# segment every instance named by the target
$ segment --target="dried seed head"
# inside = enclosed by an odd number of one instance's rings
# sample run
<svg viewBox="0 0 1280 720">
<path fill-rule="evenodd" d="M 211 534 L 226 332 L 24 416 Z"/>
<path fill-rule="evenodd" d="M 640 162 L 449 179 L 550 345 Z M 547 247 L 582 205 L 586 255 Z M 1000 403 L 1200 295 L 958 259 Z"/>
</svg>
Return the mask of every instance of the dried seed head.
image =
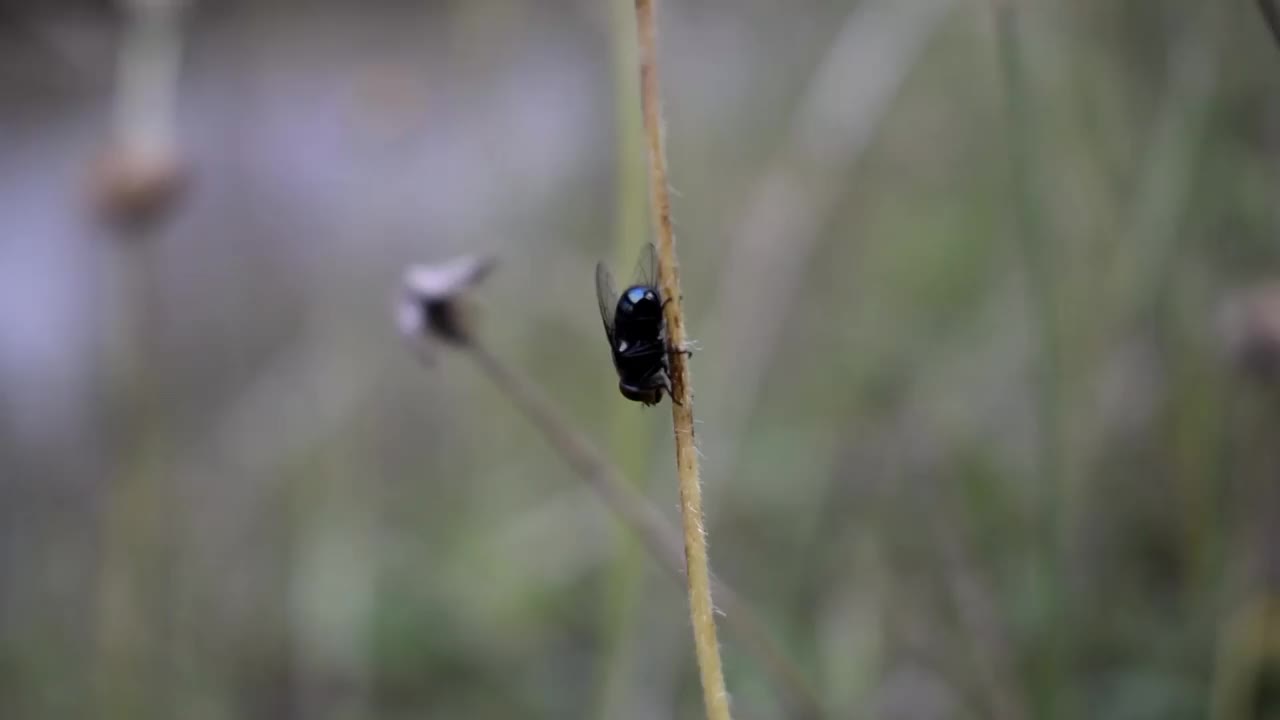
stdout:
<svg viewBox="0 0 1280 720">
<path fill-rule="evenodd" d="M 496 261 L 489 257 L 462 256 L 446 261 L 428 265 L 414 265 L 407 268 L 404 274 L 404 294 L 397 308 L 397 323 L 402 333 L 411 338 L 419 338 L 429 334 L 448 343 L 465 345 L 470 339 L 470 327 L 463 303 L 463 298 L 467 291 L 481 282 L 493 268 Z"/>
<path fill-rule="evenodd" d="M 173 150 L 150 150 L 122 145 L 112 145 L 106 149 L 93 168 L 91 190 L 94 205 L 100 217 L 114 227 L 122 229 L 140 229 L 151 225 L 169 215 L 179 200 L 187 184 L 187 171 Z"/>
<path fill-rule="evenodd" d="M 1274 282 L 1239 292 L 1224 303 L 1218 321 L 1219 329 L 1227 355 L 1242 371 L 1263 382 L 1273 383 L 1280 379 L 1280 282 Z"/>
</svg>

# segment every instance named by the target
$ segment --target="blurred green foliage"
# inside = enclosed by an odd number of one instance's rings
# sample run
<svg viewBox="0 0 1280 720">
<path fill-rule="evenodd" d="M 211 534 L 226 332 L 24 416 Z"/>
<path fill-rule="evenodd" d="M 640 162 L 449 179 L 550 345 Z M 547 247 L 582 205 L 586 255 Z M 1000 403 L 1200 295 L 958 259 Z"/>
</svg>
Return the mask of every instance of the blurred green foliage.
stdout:
<svg viewBox="0 0 1280 720">
<path fill-rule="evenodd" d="M 0 565 L 0 718 L 694 718 L 701 708 L 682 595 L 479 372 L 443 348 L 425 370 L 396 338 L 388 309 L 403 264 L 472 250 L 498 253 L 503 265 L 479 295 L 481 335 L 553 396 L 671 518 L 676 504 L 667 413 L 633 407 L 618 396 L 594 308 L 590 270 L 598 258 L 620 268 L 641 236 L 634 123 L 619 118 L 618 8 L 566 0 L 548 3 L 208 4 L 188 17 L 179 136 L 198 178 L 175 221 L 138 248 L 110 244 L 74 202 L 76 184 L 107 121 L 118 15 L 98 3 L 0 7 L 0 138 Z M 687 310 L 702 348 L 694 358 L 713 568 L 755 608 L 836 718 L 1277 718 L 1280 413 L 1269 378 L 1247 378 L 1234 361 L 1255 327 L 1233 342 L 1222 312 L 1248 288 L 1273 283 L 1280 260 L 1280 52 L 1252 2 L 1014 1 L 1004 36 L 988 2 L 950 3 L 936 21 L 903 8 L 930 0 L 789 3 L 669 0 L 661 5 L 669 146 Z M 787 717 L 785 700 L 756 659 L 722 629 L 728 682 L 741 718 Z M 816 78 L 859 22 L 891 40 L 928 21 L 922 48 Z M 810 111 L 820 118 L 864 118 L 873 131 L 855 153 L 805 151 Z M 131 379 L 110 350 L 121 313 L 132 313 L 148 363 Z M 754 244 L 744 219 L 782 207 L 804 218 Z M 901 71 L 881 114 L 861 89 Z M 111 294 L 137 277 L 148 287 L 140 309 Z M 773 251 L 801 260 L 728 275 Z M 774 319 L 779 330 L 761 341 L 749 331 Z M 755 302 L 723 306 L 733 286 Z"/>
</svg>

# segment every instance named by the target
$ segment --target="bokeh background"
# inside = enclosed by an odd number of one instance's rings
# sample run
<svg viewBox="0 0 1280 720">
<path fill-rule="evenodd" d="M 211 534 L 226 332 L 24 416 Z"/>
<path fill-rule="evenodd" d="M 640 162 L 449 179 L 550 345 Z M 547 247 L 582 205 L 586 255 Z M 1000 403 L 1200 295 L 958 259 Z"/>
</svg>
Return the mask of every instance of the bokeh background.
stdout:
<svg viewBox="0 0 1280 720">
<path fill-rule="evenodd" d="M 437 347 L 427 368 L 407 349 L 392 320 L 404 265 L 472 252 L 497 255 L 500 269 L 474 295 L 478 337 L 549 396 L 673 522 L 677 506 L 669 415 L 621 399 L 595 311 L 593 265 L 604 258 L 624 277 L 648 231 L 630 5 L 625 0 L 282 2 L 125 3 L 0 1 L 0 716 L 7 718 L 697 718 L 701 708 L 683 593 L 468 356 Z M 803 0 L 665 0 L 659 16 L 667 133 L 695 385 L 713 568 L 746 601 L 831 718 L 1280 718 L 1280 415 L 1275 408 L 1280 276 L 1280 53 L 1253 0 Z M 721 623 L 728 683 L 741 718 L 801 717 L 769 668 Z"/>
</svg>

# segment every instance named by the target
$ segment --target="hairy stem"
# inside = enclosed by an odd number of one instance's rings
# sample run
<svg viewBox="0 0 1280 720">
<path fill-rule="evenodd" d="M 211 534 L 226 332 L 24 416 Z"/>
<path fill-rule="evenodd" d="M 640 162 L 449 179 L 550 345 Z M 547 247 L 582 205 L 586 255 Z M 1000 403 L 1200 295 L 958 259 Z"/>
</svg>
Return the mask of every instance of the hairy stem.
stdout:
<svg viewBox="0 0 1280 720">
<path fill-rule="evenodd" d="M 695 647 L 708 720 L 727 720 L 731 717 L 716 633 L 702 506 L 698 456 L 694 440 L 693 396 L 687 359 L 682 353 L 674 353 L 670 365 L 674 433 L 686 562 L 686 574 Z M 650 208 L 656 233 L 661 287 L 666 302 L 665 311 L 668 339 L 673 348 L 685 348 L 686 338 L 678 267 L 670 211 L 670 202 L 662 124 L 655 31 L 654 0 L 636 0 L 642 110 L 649 164 Z"/>
</svg>

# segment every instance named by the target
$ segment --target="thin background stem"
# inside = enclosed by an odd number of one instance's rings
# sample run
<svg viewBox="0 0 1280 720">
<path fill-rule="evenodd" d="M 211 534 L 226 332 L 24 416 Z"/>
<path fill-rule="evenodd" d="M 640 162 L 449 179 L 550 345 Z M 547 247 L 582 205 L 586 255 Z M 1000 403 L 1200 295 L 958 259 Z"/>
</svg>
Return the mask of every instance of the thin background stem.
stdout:
<svg viewBox="0 0 1280 720">
<path fill-rule="evenodd" d="M 686 561 L 686 574 L 695 647 L 708 720 L 727 720 L 731 717 L 716 632 L 703 518 L 698 455 L 694 440 L 693 395 L 687 358 L 680 352 L 671 355 L 672 409 Z M 679 349 L 686 346 L 682 298 L 671 216 L 658 75 L 654 0 L 635 0 L 640 60 L 641 96 L 649 162 L 650 210 L 658 238 L 659 272 L 663 294 L 666 301 L 665 314 L 668 340 L 672 347 Z"/>
<path fill-rule="evenodd" d="M 111 281 L 118 296 L 112 303 L 117 325 L 111 328 L 106 353 L 112 383 L 123 390 L 108 422 L 124 429 L 123 451 L 106 494 L 102 527 L 91 670 L 95 706 L 102 717 L 149 717 L 163 715 L 174 701 L 174 667 L 177 626 L 174 617 L 178 555 L 175 519 L 181 511 L 172 482 L 163 396 L 155 378 L 162 368 L 156 344 L 157 332 L 165 323 L 155 248 L 161 233 L 152 222 L 126 228 L 114 239 Z M 175 153 L 176 109 L 182 46 L 182 3 L 177 0 L 129 0 L 120 3 L 126 23 L 119 53 L 114 93 L 115 113 L 111 142 L 126 155 L 167 157 Z"/>
<path fill-rule="evenodd" d="M 130 16 L 120 53 L 115 104 L 115 129 L 119 141 L 138 152 L 169 152 L 175 143 L 175 116 L 181 64 L 182 40 L 180 26 L 184 3 L 179 0 L 128 0 L 121 5 Z"/>
<path fill-rule="evenodd" d="M 628 482 L 601 451 L 571 425 L 546 395 L 490 351 L 481 341 L 473 339 L 464 345 L 468 355 L 545 437 L 561 456 L 638 537 L 641 544 L 677 582 L 683 582 L 686 574 L 677 531 L 634 485 Z M 766 627 L 729 586 L 713 577 L 711 582 L 720 601 L 727 622 L 747 650 L 762 663 L 762 667 L 787 695 L 789 707 L 788 718 L 819 718 L 824 715 L 815 693 L 806 677 L 775 643 Z"/>
<path fill-rule="evenodd" d="M 647 194 L 644 141 L 638 79 L 635 74 L 636 42 L 635 18 L 631 0 L 610 0 L 614 96 L 615 169 L 613 248 L 613 267 L 626 267 L 635 259 L 637 248 L 647 240 Z M 616 716 L 627 705 L 634 674 L 632 670 L 641 602 L 638 590 L 644 570 L 642 549 L 631 534 L 622 532 L 617 539 L 618 552 L 606 582 L 606 601 L 601 620 L 607 658 L 603 663 L 595 717 L 608 718 Z M 651 480 L 655 426 L 648 414 L 636 413 L 630 403 L 615 403 L 611 426 L 610 456 L 623 475 L 644 494 Z"/>
<path fill-rule="evenodd" d="M 992 0 L 999 63 L 1005 95 L 1010 185 L 1012 189 L 1015 230 L 1021 243 L 1026 267 L 1028 300 L 1034 312 L 1035 332 L 1038 336 L 1039 367 L 1032 380 L 1037 391 L 1038 481 L 1037 516 L 1041 531 L 1039 547 L 1030 567 L 1031 577 L 1045 603 L 1043 615 L 1048 636 L 1033 675 L 1042 705 L 1040 715 L 1059 718 L 1063 703 L 1061 679 L 1065 663 L 1066 642 L 1063 594 L 1064 506 L 1070 495 L 1063 473 L 1063 361 L 1054 252 L 1041 205 L 1031 102 L 1016 0 Z"/>
</svg>

